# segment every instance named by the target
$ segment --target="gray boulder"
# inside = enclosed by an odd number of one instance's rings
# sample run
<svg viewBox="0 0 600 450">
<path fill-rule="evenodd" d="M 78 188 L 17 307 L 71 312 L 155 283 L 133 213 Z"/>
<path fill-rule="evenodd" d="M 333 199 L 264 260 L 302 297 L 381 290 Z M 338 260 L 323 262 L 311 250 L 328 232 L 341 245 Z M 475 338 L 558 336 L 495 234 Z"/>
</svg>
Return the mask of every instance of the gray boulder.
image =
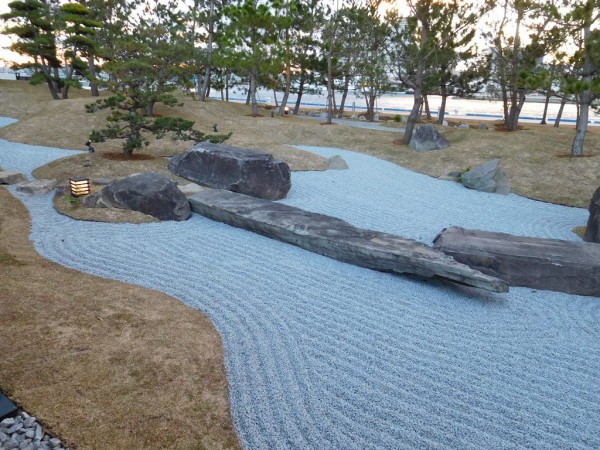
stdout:
<svg viewBox="0 0 600 450">
<path fill-rule="evenodd" d="M 600 245 L 583 242 L 525 237 L 479 230 L 469 230 L 458 227 L 451 227 L 442 231 L 434 240 L 434 248 L 440 250 L 457 261 L 483 273 L 504 280 L 511 286 L 523 286 L 537 289 L 550 290 L 588 296 L 600 296 Z"/>
<path fill-rule="evenodd" d="M 488 130 L 488 128 L 487 124 L 486 124 L 482 122 L 479 125 L 478 129 L 483 130 Z"/>
<path fill-rule="evenodd" d="M 484 192 L 497 193 L 505 195 L 509 194 L 511 189 L 510 185 L 505 176 L 504 172 L 499 166 L 499 159 L 494 159 L 481 164 L 462 174 L 461 178 L 464 186 L 468 188 Z"/>
<path fill-rule="evenodd" d="M 327 169 L 330 170 L 346 170 L 349 168 L 347 164 L 344 159 L 340 156 L 339 155 L 335 155 L 327 159 Z"/>
<path fill-rule="evenodd" d="M 5 184 L 9 185 L 21 183 L 28 181 L 24 174 L 16 172 L 6 171 L 0 171 L 0 184 Z"/>
<path fill-rule="evenodd" d="M 41 179 L 27 182 L 21 183 L 17 186 L 17 191 L 33 195 L 42 195 L 46 194 L 55 188 L 57 184 L 56 180 Z"/>
<path fill-rule="evenodd" d="M 229 190 L 265 199 L 276 200 L 285 198 L 291 186 L 291 175 L 289 167 L 286 162 L 276 159 L 272 155 L 241 148 L 219 144 L 203 143 L 195 146 L 187 152 L 170 160 L 168 166 L 170 171 L 193 182 L 208 187 Z"/>
<path fill-rule="evenodd" d="M 414 132 L 409 145 L 418 152 L 425 151 L 439 150 L 448 147 L 450 144 L 437 130 L 433 125 L 428 124 L 426 125 L 422 125 L 416 128 Z"/>
<path fill-rule="evenodd" d="M 460 123 L 457 127 L 457 128 L 462 129 L 468 129 L 470 128 L 468 124 L 464 123 Z"/>
<path fill-rule="evenodd" d="M 143 173 L 116 180 L 106 186 L 99 191 L 85 197 L 83 205 L 87 207 L 129 209 L 153 216 L 160 220 L 171 220 L 180 221 L 187 220 L 191 215 L 190 206 L 186 197 L 177 187 L 175 183 L 165 176 L 157 173 Z"/>
<path fill-rule="evenodd" d="M 600 187 L 594 193 L 591 200 L 588 208 L 590 215 L 588 221 L 586 230 L 584 238 L 585 241 L 596 243 L 600 243 Z"/>
</svg>

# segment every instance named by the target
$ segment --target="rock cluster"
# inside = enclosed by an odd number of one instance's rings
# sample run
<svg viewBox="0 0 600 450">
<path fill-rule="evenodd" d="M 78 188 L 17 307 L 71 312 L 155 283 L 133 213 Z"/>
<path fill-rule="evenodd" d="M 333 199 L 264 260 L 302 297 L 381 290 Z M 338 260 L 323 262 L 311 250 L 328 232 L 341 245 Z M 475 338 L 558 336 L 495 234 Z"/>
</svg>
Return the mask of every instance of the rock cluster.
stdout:
<svg viewBox="0 0 600 450">
<path fill-rule="evenodd" d="M 66 450 L 59 439 L 46 434 L 42 427 L 37 421 L 35 417 L 31 416 L 25 412 L 21 412 L 15 417 L 6 418 L 0 422 L 0 449 L 5 450 L 19 449 L 28 450 Z"/>
</svg>

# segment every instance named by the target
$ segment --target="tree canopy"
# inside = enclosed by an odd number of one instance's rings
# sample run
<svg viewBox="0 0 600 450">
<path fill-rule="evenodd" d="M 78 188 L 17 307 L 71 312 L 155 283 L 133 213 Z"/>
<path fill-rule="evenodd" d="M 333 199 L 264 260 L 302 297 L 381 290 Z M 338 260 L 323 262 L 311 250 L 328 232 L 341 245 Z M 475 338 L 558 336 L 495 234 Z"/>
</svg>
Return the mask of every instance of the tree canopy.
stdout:
<svg viewBox="0 0 600 450">
<path fill-rule="evenodd" d="M 451 95 L 468 96 L 478 93 L 503 101 L 505 128 L 509 131 L 519 130 L 519 115 L 528 94 L 538 92 L 578 104 L 579 116 L 572 148 L 573 155 L 582 155 L 590 108 L 595 108 L 600 95 L 600 0 L 405 0 L 406 9 L 395 9 L 396 3 L 385 0 L 339 0 L 333 3 L 314 0 L 82 0 L 73 3 L 65 0 L 15 0 L 9 3 L 9 11 L 1 16 L 4 23 L 3 33 L 16 38 L 10 49 L 30 58 L 27 63 L 14 66 L 33 70 L 32 83 L 46 83 L 54 99 L 68 98 L 68 89 L 85 79 L 90 81 L 93 95 L 99 95 L 96 86 L 101 84 L 134 102 L 145 115 L 151 115 L 155 102 L 175 104 L 174 90 L 196 91 L 201 102 L 209 98 L 212 90 L 221 90 L 221 98 L 229 98 L 229 88 L 245 86 L 253 116 L 259 113 L 258 87 L 262 87 L 283 94 L 280 113 L 284 113 L 291 92 L 299 96 L 293 112 L 297 114 L 301 98 L 306 91 L 324 89 L 327 93 L 328 123 L 334 115 L 343 113 L 349 91 L 366 98 L 368 120 L 374 120 L 377 98 L 388 91 L 412 90 L 413 104 L 403 141 L 407 144 L 424 109 L 429 116 L 428 96 L 438 95 L 443 98 L 438 120 L 443 122 L 446 98 Z"/>
</svg>

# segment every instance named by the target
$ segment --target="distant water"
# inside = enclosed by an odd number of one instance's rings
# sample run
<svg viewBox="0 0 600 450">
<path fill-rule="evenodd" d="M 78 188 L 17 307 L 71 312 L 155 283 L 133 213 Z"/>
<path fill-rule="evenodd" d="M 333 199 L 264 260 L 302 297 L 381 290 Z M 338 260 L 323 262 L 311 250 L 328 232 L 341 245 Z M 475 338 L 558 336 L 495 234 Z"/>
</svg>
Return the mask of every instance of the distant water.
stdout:
<svg viewBox="0 0 600 450">
<path fill-rule="evenodd" d="M 498 101 L 471 99 L 461 99 L 448 97 L 446 107 L 446 118 L 463 118 L 500 119 L 504 116 L 502 102 Z M 410 94 L 397 94 L 393 95 L 385 95 L 379 98 L 376 104 L 378 111 L 393 113 L 408 113 L 412 107 L 414 97 Z M 543 97 L 539 97 L 534 101 L 526 101 L 519 120 L 528 121 L 541 121 L 544 107 Z M 349 94 L 345 106 L 346 111 L 355 111 L 360 112 L 366 110 L 366 104 L 364 98 L 360 98 L 353 94 Z M 312 106 L 319 107 L 324 107 L 326 103 L 326 95 L 302 95 L 302 105 L 306 107 Z M 576 106 L 568 103 L 564 108 L 561 123 L 574 123 L 577 116 Z M 260 102 L 274 104 L 274 96 L 272 91 L 260 90 L 258 94 Z M 441 96 L 429 96 L 429 104 L 433 115 L 437 115 L 441 102 Z M 548 123 L 553 122 L 558 112 L 560 103 L 549 103 L 547 118 Z M 245 101 L 245 93 L 234 90 L 230 95 L 230 99 L 237 101 Z M 600 114 L 595 114 L 591 109 L 590 114 L 590 125 L 600 125 Z M 294 107 L 296 100 L 296 95 L 291 94 L 287 106 Z M 284 94 L 277 92 L 277 102 L 281 101 Z M 339 105 L 342 96 L 337 94 L 336 99 Z M 214 98 L 221 98 L 215 95 Z"/>
</svg>

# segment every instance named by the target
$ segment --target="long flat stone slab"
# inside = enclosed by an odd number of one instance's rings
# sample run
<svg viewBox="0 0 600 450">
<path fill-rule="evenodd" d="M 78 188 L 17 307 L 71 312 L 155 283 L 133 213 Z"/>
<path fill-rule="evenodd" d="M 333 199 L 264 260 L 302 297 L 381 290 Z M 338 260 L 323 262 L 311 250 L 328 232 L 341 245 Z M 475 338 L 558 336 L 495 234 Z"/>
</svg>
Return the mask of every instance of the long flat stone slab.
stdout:
<svg viewBox="0 0 600 450">
<path fill-rule="evenodd" d="M 442 252 L 416 241 L 385 233 L 357 228 L 338 218 L 310 212 L 290 206 L 229 191 L 205 188 L 200 192 L 188 198 L 193 211 L 211 219 L 249 230 L 305 249 L 341 261 L 376 270 L 401 274 L 407 273 L 429 278 L 439 278 L 496 292 L 505 292 L 509 289 L 507 283 L 494 277 L 482 273 L 456 261 Z"/>
<path fill-rule="evenodd" d="M 451 227 L 442 231 L 434 240 L 434 247 L 453 257 L 458 261 L 486 274 L 503 279 L 512 286 L 522 286 L 545 290 L 549 290 L 589 296 L 600 296 L 600 244 L 583 242 L 515 236 L 509 234 L 465 229 L 458 227 Z"/>
</svg>

